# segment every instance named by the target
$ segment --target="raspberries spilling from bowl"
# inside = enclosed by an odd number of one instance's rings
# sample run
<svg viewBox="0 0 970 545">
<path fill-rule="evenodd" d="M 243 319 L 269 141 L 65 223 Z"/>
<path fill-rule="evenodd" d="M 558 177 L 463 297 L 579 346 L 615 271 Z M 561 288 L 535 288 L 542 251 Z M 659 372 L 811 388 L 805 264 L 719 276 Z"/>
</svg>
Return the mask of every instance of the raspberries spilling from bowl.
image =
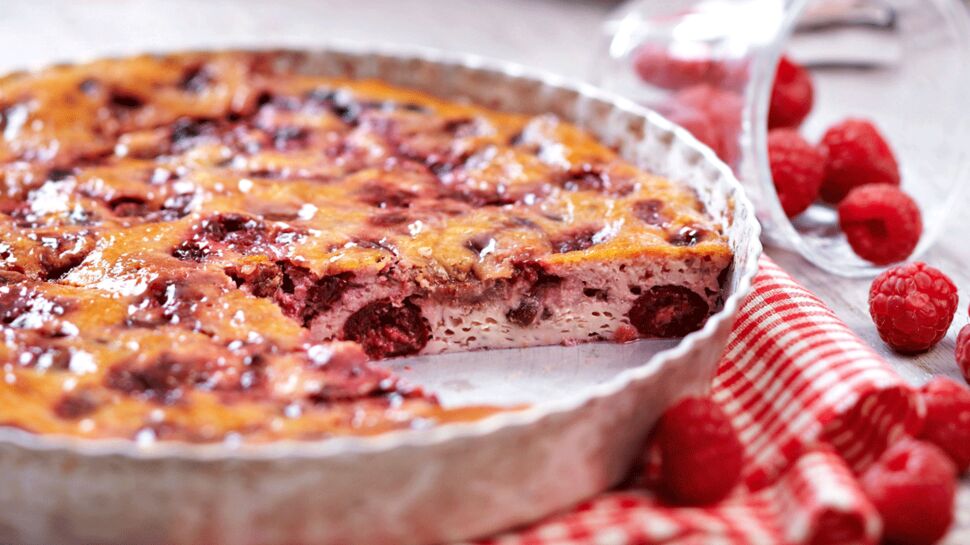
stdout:
<svg viewBox="0 0 970 545">
<path fill-rule="evenodd" d="M 818 144 L 809 143 L 797 131 L 814 107 L 815 90 L 810 71 L 786 56 L 782 56 L 777 66 L 769 104 L 767 153 L 771 177 L 782 209 L 789 218 L 795 218 L 819 201 L 838 206 L 839 223 L 849 245 L 858 256 L 876 265 L 886 265 L 905 260 L 916 248 L 923 232 L 921 213 L 914 200 L 900 189 L 901 174 L 894 152 L 878 127 L 867 119 L 848 118 L 828 128 Z M 744 83 L 746 67 L 737 61 L 719 57 L 715 47 L 704 43 L 666 45 L 648 42 L 636 49 L 632 56 L 633 69 L 643 82 L 670 92 L 670 99 L 658 108 L 660 112 L 689 131 L 727 163 L 735 164 L 740 157 L 738 142 L 742 124 L 743 101 L 738 91 Z M 870 186 L 886 186 L 893 189 L 872 190 Z"/>
<path fill-rule="evenodd" d="M 922 230 L 922 219 L 918 206 L 913 199 L 896 187 L 889 185 L 880 184 L 861 186 L 851 191 L 838 207 L 840 226 L 850 245 L 857 255 L 877 265 L 886 265 L 906 259 L 917 246 Z"/>
</svg>

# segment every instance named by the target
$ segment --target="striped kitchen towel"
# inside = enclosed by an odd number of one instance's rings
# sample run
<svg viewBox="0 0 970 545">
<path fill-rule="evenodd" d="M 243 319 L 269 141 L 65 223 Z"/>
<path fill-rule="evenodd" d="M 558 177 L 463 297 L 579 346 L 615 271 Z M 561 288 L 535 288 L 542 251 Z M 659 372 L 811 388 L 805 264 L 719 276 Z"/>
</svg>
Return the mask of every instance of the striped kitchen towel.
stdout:
<svg viewBox="0 0 970 545">
<path fill-rule="evenodd" d="M 923 411 L 915 391 L 841 321 L 830 309 L 767 258 L 763 258 L 752 293 L 743 304 L 713 384 L 712 396 L 731 417 L 745 447 L 747 460 L 743 483 L 723 502 L 709 507 L 670 507 L 644 489 L 634 486 L 601 495 L 568 512 L 527 528 L 485 540 L 487 545 L 672 544 L 684 545 L 873 544 L 879 538 L 880 522 L 875 511 L 860 490 L 854 476 L 867 467 L 893 440 L 916 429 Z"/>
</svg>

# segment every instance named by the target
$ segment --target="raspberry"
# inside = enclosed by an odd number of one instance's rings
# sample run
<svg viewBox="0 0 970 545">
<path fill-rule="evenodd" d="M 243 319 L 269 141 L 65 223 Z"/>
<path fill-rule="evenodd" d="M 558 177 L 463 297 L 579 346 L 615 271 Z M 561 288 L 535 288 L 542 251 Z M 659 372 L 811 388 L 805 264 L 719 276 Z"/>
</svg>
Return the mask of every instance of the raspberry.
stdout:
<svg viewBox="0 0 970 545">
<path fill-rule="evenodd" d="M 672 103 L 668 105 L 668 109 L 682 108 L 695 111 L 705 116 L 712 127 L 716 145 L 711 146 L 718 154 L 721 159 L 730 164 L 738 157 L 738 138 L 740 133 L 741 123 L 742 101 L 740 96 L 736 93 L 705 84 L 684 89 L 673 96 Z"/>
<path fill-rule="evenodd" d="M 686 398 L 668 409 L 661 419 L 655 432 L 655 439 L 660 451 L 660 477 L 663 491 L 675 502 L 691 505 L 699 505 L 715 502 L 726 496 L 739 481 L 743 462 L 743 448 L 727 416 L 712 400 L 705 398 Z"/>
<path fill-rule="evenodd" d="M 884 265 L 904 260 L 913 252 L 919 241 L 922 231 L 921 212 L 913 199 L 894 186 L 881 184 L 857 187 L 851 191 L 838 207 L 840 226 L 854 252 L 861 257 L 878 265 Z"/>
<path fill-rule="evenodd" d="M 705 113 L 692 108 L 673 103 L 660 111 L 671 121 L 679 125 L 692 134 L 697 140 L 711 148 L 719 158 L 725 155 L 721 145 L 719 132 L 715 127 L 709 115 Z"/>
<path fill-rule="evenodd" d="M 798 127 L 813 108 L 813 87 L 810 74 L 804 67 L 783 56 L 778 65 L 773 85 L 769 113 L 768 124 L 769 128 L 792 127 Z"/>
<path fill-rule="evenodd" d="M 824 176 L 824 156 L 818 149 L 807 142 L 793 129 L 773 129 L 768 135 L 768 152 L 771 174 L 779 199 L 786 214 L 790 217 L 794 217 L 808 208 L 817 198 Z"/>
<path fill-rule="evenodd" d="M 921 262 L 900 265 L 883 272 L 872 283 L 869 295 L 870 313 L 880 336 L 889 346 L 901 353 L 918 353 L 928 350 L 943 338 L 954 316 L 958 303 L 957 289 L 951 280 L 940 271 Z"/>
<path fill-rule="evenodd" d="M 970 323 L 961 329 L 957 337 L 956 346 L 956 352 L 955 356 L 958 364 L 967 383 L 970 383 Z"/>
<path fill-rule="evenodd" d="M 938 541 L 946 532 L 952 523 L 956 488 L 956 472 L 953 464 L 942 451 L 933 445 L 912 439 L 907 439 L 890 447 L 876 463 L 865 472 L 860 479 L 861 486 L 880 514 L 883 522 L 883 535 L 888 542 L 912 545 L 929 545 Z"/>
<path fill-rule="evenodd" d="M 822 198 L 833 203 L 839 202 L 855 187 L 871 184 L 887 184 L 899 186 L 900 178 L 897 162 L 891 149 L 875 126 L 867 120 L 849 119 L 829 128 L 822 138 L 821 146 L 826 153 L 826 178 L 821 191 Z"/>
<path fill-rule="evenodd" d="M 633 66 L 637 74 L 643 81 L 658 87 L 674 90 L 701 83 L 716 83 L 723 77 L 723 69 L 720 62 L 712 58 L 710 48 L 704 44 L 691 44 L 691 50 L 672 51 L 659 44 L 648 43 L 640 46 L 633 54 Z"/>
<path fill-rule="evenodd" d="M 926 417 L 919 438 L 937 446 L 947 454 L 956 465 L 958 472 L 965 472 L 970 466 L 970 389 L 948 378 L 937 377 L 922 387 L 921 392 L 926 408 Z"/>
</svg>

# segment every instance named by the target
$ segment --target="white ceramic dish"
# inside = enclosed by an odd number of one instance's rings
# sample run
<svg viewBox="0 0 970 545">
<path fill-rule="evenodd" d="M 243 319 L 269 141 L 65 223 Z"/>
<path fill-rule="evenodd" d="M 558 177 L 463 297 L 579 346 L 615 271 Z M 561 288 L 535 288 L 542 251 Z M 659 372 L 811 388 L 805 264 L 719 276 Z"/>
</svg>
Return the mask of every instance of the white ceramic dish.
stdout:
<svg viewBox="0 0 970 545">
<path fill-rule="evenodd" d="M 742 298 L 749 291 L 761 250 L 758 225 L 751 204 L 727 167 L 683 130 L 629 101 L 517 65 L 425 51 L 398 52 L 347 48 L 311 52 L 275 51 L 280 69 L 314 74 L 375 78 L 453 99 L 465 99 L 496 108 L 529 113 L 554 113 L 592 132 L 640 166 L 692 186 L 728 234 L 736 259 L 726 290 L 724 308 L 696 332 L 679 341 L 643 341 L 625 345 L 603 344 L 511 350 L 417 358 L 391 362 L 402 374 L 438 393 L 444 402 L 532 403 L 529 409 L 502 413 L 480 421 L 383 434 L 375 437 L 249 445 L 160 443 L 143 447 L 129 441 L 40 436 L 0 427 L 0 543 L 196 544 L 331 544 L 436 543 L 478 537 L 540 518 L 609 487 L 625 475 L 649 427 L 668 404 L 681 396 L 703 392 L 708 386 Z"/>
</svg>

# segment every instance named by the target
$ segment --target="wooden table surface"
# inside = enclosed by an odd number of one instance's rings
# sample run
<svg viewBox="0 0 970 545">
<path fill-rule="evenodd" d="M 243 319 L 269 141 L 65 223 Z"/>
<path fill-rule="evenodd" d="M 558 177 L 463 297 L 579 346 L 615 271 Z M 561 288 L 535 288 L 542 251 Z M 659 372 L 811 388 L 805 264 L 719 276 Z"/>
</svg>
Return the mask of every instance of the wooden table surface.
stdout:
<svg viewBox="0 0 970 545">
<path fill-rule="evenodd" d="M 0 71 L 99 55 L 208 46 L 284 45 L 311 46 L 334 40 L 411 44 L 479 54 L 534 66 L 583 80 L 594 61 L 599 35 L 599 24 L 616 2 L 601 0 L 329 0 L 236 1 L 154 0 L 0 0 Z M 879 351 L 902 375 L 918 384 L 939 373 L 960 380 L 953 358 L 956 331 L 967 322 L 966 308 L 970 298 L 970 228 L 964 213 L 957 213 L 949 221 L 943 238 L 923 259 L 948 273 L 960 287 L 961 308 L 948 336 L 935 350 L 917 357 L 902 357 L 887 349 L 880 341 L 870 321 L 866 304 L 869 281 L 842 279 L 815 268 L 796 255 L 773 247 L 767 251 L 772 257 L 831 306 L 862 337 Z M 961 490 L 959 526 L 946 541 L 950 545 L 970 544 L 970 478 Z M 956 208 L 962 212 L 970 202 Z"/>
</svg>

